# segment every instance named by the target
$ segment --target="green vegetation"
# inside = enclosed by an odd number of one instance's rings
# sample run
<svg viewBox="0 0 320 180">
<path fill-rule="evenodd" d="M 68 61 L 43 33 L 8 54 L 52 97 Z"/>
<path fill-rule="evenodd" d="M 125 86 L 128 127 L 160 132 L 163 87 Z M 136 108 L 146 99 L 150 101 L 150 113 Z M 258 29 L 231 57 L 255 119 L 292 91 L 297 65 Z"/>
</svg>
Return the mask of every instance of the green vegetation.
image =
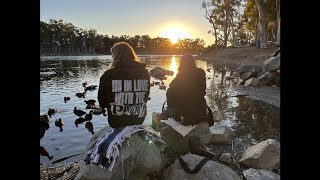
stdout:
<svg viewBox="0 0 320 180">
<path fill-rule="evenodd" d="M 267 41 L 277 41 L 277 45 L 280 45 L 279 39 L 280 39 L 280 18 L 280 0 L 203 0 L 202 7 L 205 11 L 206 15 L 205 17 L 211 25 L 211 30 L 207 33 L 212 33 L 215 38 L 214 47 L 226 47 L 231 44 L 231 46 L 247 45 L 259 43 L 261 48 L 265 48 L 267 45 Z"/>
</svg>

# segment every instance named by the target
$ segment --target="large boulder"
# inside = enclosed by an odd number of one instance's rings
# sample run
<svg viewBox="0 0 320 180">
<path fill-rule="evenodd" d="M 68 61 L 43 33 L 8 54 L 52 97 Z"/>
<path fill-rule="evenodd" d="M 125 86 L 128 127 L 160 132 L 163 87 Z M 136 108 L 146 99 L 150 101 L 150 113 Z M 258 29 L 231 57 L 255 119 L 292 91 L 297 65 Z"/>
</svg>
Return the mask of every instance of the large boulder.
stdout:
<svg viewBox="0 0 320 180">
<path fill-rule="evenodd" d="M 233 130 L 222 123 L 220 122 L 218 123 L 216 123 L 212 126 L 210 128 L 211 137 L 210 138 L 209 143 L 228 144 L 230 144 L 232 139 L 233 138 L 235 134 Z"/>
<path fill-rule="evenodd" d="M 94 164 L 86 165 L 83 161 L 80 165 L 80 169 L 78 174 L 75 180 L 80 180 L 115 179 L 142 179 L 149 173 L 158 171 L 163 168 L 165 163 L 163 159 L 163 155 L 160 150 L 162 149 L 158 146 L 148 142 L 138 135 L 138 133 L 136 133 L 122 143 L 122 147 L 120 153 L 115 163 L 113 170 L 110 172 L 106 169 Z M 89 143 L 88 146 L 94 142 L 97 137 L 96 135 Z M 96 134 L 100 134 L 109 128 L 104 128 Z"/>
<path fill-rule="evenodd" d="M 246 149 L 239 162 L 246 166 L 254 168 L 263 169 L 274 169 L 276 166 L 280 161 L 280 144 L 277 140 L 269 139 L 252 146 L 247 149 Z"/>
<path fill-rule="evenodd" d="M 242 64 L 236 69 L 239 74 L 241 79 L 244 80 L 245 80 L 249 79 L 253 77 L 256 77 L 261 70 L 261 66 L 257 65 L 246 65 Z"/>
<path fill-rule="evenodd" d="M 280 180 L 280 175 L 277 174 L 271 171 L 267 170 L 259 169 L 255 169 L 251 168 L 244 171 L 243 170 L 243 174 L 246 180 Z"/>
<path fill-rule="evenodd" d="M 155 67 L 149 71 L 149 74 L 154 77 L 162 77 L 168 75 L 173 75 L 174 73 L 174 71 L 164 69 L 160 67 Z"/>
<path fill-rule="evenodd" d="M 278 70 L 280 69 L 280 55 L 279 55 L 275 57 L 271 57 L 264 62 L 263 67 L 263 71 L 266 72 Z"/>
<path fill-rule="evenodd" d="M 253 77 L 245 81 L 244 86 L 260 86 L 261 84 L 259 80 L 259 79 Z"/>
<path fill-rule="evenodd" d="M 259 81 L 261 85 L 264 85 L 274 80 L 274 77 L 275 79 L 278 75 L 279 74 L 275 71 L 270 71 L 272 72 L 267 72 L 262 75 L 259 77 L 258 78 Z"/>
<path fill-rule="evenodd" d="M 190 152 L 189 144 L 189 140 L 198 139 L 201 146 L 207 144 L 209 141 L 210 135 L 209 124 L 206 122 L 201 122 L 197 125 L 191 128 L 193 129 L 186 134 L 181 134 L 181 131 L 182 132 L 189 129 L 191 125 L 186 127 L 182 125 L 179 123 L 171 125 L 170 125 L 163 121 L 161 121 L 157 126 L 157 131 L 159 131 L 161 135 L 161 139 L 167 144 L 167 146 L 178 154 L 185 154 L 189 152 Z"/>
<path fill-rule="evenodd" d="M 225 165 L 222 164 L 215 161 L 210 160 L 206 162 L 203 166 L 200 171 L 194 174 L 190 174 L 185 171 L 180 164 L 178 160 L 176 160 L 164 173 L 164 180 L 175 180 L 179 179 L 188 180 L 192 180 L 196 179 L 203 180 L 240 180 L 240 177 L 230 168 Z M 188 154 L 181 157 L 186 163 L 189 168 L 189 169 L 193 170 L 204 157 L 192 154 Z"/>
</svg>

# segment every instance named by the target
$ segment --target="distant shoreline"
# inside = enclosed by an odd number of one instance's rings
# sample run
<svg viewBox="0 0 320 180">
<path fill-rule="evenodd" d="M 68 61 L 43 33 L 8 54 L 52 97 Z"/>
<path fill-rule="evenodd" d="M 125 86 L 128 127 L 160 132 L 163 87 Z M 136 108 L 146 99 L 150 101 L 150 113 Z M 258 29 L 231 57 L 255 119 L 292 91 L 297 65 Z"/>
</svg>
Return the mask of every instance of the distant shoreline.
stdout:
<svg viewBox="0 0 320 180">
<path fill-rule="evenodd" d="M 67 54 L 63 53 L 59 54 L 55 53 L 44 53 L 39 55 L 41 56 L 39 57 L 54 56 L 97 56 L 110 55 L 112 54 L 108 54 L 92 53 L 75 53 Z M 155 54 L 141 53 L 137 53 L 138 56 L 147 56 L 151 55 L 152 57 L 152 55 L 157 56 L 170 56 L 175 55 L 179 56 L 184 54 L 185 53 L 179 54 Z M 198 52 L 197 54 L 193 54 L 194 56 L 198 56 L 199 54 Z"/>
</svg>

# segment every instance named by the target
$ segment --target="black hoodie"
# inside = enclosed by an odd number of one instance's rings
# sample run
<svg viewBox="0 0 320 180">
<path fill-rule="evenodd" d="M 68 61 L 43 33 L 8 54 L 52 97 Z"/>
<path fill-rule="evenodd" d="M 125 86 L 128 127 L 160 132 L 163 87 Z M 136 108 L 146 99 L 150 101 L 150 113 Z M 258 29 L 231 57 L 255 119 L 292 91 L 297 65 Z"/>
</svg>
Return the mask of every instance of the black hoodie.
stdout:
<svg viewBox="0 0 320 180">
<path fill-rule="evenodd" d="M 119 64 L 114 68 L 108 70 L 102 75 L 100 79 L 100 83 L 98 93 L 98 100 L 101 108 L 107 108 L 109 125 L 114 128 L 133 125 L 142 124 L 147 114 L 147 108 L 146 104 L 150 93 L 150 76 L 148 72 L 145 68 L 146 64 L 141 63 L 134 61 L 131 61 Z"/>
</svg>

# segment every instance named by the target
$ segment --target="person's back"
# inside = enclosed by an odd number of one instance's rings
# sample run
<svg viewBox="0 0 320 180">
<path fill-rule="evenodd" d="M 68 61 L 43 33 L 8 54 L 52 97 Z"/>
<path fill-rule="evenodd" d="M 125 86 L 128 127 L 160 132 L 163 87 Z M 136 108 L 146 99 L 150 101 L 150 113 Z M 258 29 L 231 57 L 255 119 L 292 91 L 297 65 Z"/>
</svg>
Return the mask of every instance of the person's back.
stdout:
<svg viewBox="0 0 320 180">
<path fill-rule="evenodd" d="M 206 113 L 206 107 L 207 109 L 206 101 L 204 97 L 206 93 L 206 78 L 204 70 L 196 67 L 192 55 L 187 54 L 182 57 L 180 61 L 179 72 L 172 82 L 171 82 L 167 91 L 167 103 L 169 111 L 173 109 L 173 110 L 182 115 L 183 119 L 183 123 L 186 125 L 191 124 L 197 124 L 201 121 L 205 119 Z M 179 117 L 174 117 L 179 121 Z"/>
<path fill-rule="evenodd" d="M 142 63 L 137 62 L 133 60 L 117 61 L 114 67 L 108 70 L 101 76 L 100 80 L 100 84 L 98 94 L 98 100 L 101 108 L 107 108 L 108 114 L 108 121 L 110 126 L 114 128 L 133 125 L 142 124 L 144 120 L 147 113 L 147 109 L 146 105 L 147 101 L 150 91 L 150 77 L 148 71 L 145 69 L 146 65 Z M 116 49 L 118 45 L 116 45 L 112 48 Z M 112 57 L 117 58 L 117 54 Z"/>
</svg>

